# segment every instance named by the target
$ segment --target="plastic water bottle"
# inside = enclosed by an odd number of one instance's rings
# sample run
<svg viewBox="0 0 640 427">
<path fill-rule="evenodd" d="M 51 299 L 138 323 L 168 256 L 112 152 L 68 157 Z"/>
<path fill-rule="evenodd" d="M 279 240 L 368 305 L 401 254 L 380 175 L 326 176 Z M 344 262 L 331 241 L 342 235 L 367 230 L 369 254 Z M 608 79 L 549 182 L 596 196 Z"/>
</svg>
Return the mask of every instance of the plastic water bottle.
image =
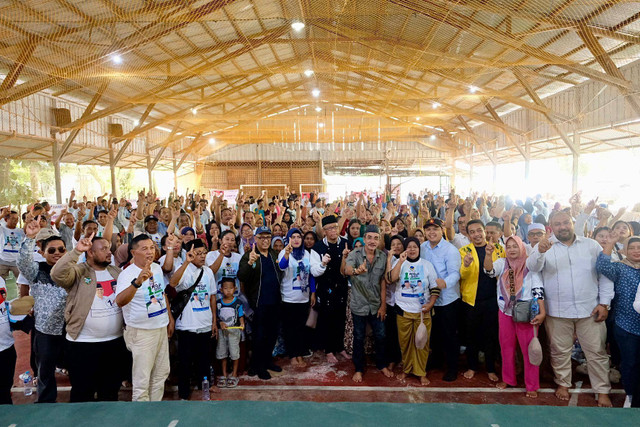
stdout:
<svg viewBox="0 0 640 427">
<path fill-rule="evenodd" d="M 210 393 L 209 386 L 210 388 L 209 382 L 207 377 L 205 376 L 202 383 L 202 400 L 205 401 L 209 401 L 210 399 Z"/>
<path fill-rule="evenodd" d="M 31 396 L 33 393 L 32 382 L 32 378 L 29 371 L 27 371 L 19 377 L 23 380 L 24 390 L 24 395 L 27 396 Z"/>
<path fill-rule="evenodd" d="M 538 297 L 534 298 L 533 302 L 531 306 L 531 318 L 533 318 L 539 314 L 540 312 L 539 304 L 538 301 Z"/>
</svg>

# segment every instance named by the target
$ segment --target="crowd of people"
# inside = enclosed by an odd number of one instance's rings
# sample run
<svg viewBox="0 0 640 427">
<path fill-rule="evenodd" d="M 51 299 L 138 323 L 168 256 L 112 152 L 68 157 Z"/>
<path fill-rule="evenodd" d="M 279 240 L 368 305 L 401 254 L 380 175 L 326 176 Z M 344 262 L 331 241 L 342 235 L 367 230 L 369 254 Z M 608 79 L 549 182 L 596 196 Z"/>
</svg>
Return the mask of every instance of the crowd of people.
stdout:
<svg viewBox="0 0 640 427">
<path fill-rule="evenodd" d="M 9 302 L 4 280 L 0 279 L 0 403 L 10 403 L 17 354 L 11 330 L 19 329 L 31 334 L 31 366 L 37 378 L 38 403 L 57 401 L 56 368 L 67 369 L 71 386 L 70 401 L 117 400 L 123 382 L 131 381 L 133 401 L 161 400 L 169 373 L 177 375 L 179 398 L 189 399 L 194 388 L 209 380 L 212 389 L 238 386 L 241 352 L 248 353 L 248 375 L 267 380 L 282 370 L 282 360 L 303 371 L 311 351 L 324 352 L 325 364 L 352 359 L 354 383 L 366 381 L 367 352 L 382 375 L 404 381 L 411 375 L 428 386 L 428 371 L 443 371 L 443 381 L 454 382 L 485 374 L 500 389 L 517 386 L 518 345 L 522 356 L 526 397 L 537 398 L 542 354 L 550 359 L 558 399 L 568 400 L 572 381 L 572 359 L 582 358 L 599 406 L 610 406 L 611 375 L 619 370 L 626 395 L 625 406 L 640 406 L 640 223 L 620 221 L 624 209 L 615 216 L 595 200 L 583 203 L 578 193 L 566 205 L 546 203 L 540 196 L 521 201 L 475 193 L 468 197 L 424 191 L 403 201 L 393 194 L 350 193 L 333 201 L 288 192 L 279 195 L 239 196 L 233 205 L 222 198 L 174 191 L 166 200 L 142 189 L 135 201 L 104 196 L 79 200 L 72 190 L 65 210 L 54 215 L 48 202 L 33 202 L 21 216 L 8 205 L 0 213 L 0 277 L 16 276 L 20 297 Z M 214 376 L 214 359 L 220 360 L 222 369 Z"/>
</svg>

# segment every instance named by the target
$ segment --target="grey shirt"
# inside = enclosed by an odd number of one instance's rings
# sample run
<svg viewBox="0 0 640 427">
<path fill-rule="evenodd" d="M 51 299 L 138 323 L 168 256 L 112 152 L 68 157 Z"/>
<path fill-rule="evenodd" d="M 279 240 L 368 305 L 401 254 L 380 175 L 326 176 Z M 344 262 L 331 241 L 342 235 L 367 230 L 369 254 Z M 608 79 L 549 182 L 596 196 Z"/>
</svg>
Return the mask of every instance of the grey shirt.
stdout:
<svg viewBox="0 0 640 427">
<path fill-rule="evenodd" d="M 372 263 L 367 260 L 364 247 L 360 248 L 352 251 L 348 256 L 347 261 L 347 265 L 355 269 L 365 262 L 367 263 L 367 272 L 357 275 L 351 276 L 352 290 L 350 308 L 354 315 L 365 316 L 372 314 L 376 314 L 380 307 L 381 303 L 381 284 L 386 268 L 387 255 L 376 248 L 374 259 Z"/>
</svg>

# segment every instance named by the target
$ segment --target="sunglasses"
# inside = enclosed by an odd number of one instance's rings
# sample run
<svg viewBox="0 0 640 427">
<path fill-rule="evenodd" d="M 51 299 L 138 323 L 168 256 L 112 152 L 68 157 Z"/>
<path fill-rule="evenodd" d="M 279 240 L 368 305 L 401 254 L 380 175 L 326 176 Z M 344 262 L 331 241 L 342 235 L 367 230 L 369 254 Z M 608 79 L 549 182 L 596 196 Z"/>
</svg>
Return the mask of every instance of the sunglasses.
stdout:
<svg viewBox="0 0 640 427">
<path fill-rule="evenodd" d="M 47 253 L 51 255 L 57 252 L 55 251 L 57 251 L 62 254 L 66 252 L 66 248 L 64 247 L 49 247 L 51 248 L 47 248 Z"/>
</svg>

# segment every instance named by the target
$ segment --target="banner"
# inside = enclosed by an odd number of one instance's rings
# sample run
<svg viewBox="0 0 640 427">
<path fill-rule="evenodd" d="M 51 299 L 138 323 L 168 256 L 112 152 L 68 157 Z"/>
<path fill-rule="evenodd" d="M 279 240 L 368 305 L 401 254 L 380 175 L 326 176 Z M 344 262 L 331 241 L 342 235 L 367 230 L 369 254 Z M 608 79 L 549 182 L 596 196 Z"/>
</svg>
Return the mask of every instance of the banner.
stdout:
<svg viewBox="0 0 640 427">
<path fill-rule="evenodd" d="M 51 204 L 50 206 L 51 208 L 49 212 L 51 217 L 51 222 L 55 222 L 61 213 L 63 209 L 65 209 L 69 206 L 66 204 Z"/>
<path fill-rule="evenodd" d="M 319 199 L 320 198 L 326 199 L 324 200 L 328 202 L 330 201 L 330 196 L 329 192 L 320 192 L 318 195 Z"/>
<path fill-rule="evenodd" d="M 223 195 L 225 200 L 227 200 L 227 206 L 233 207 L 236 203 L 236 199 L 238 198 L 238 194 L 239 190 L 235 189 L 236 190 L 224 190 Z"/>
<path fill-rule="evenodd" d="M 210 189 L 211 200 L 214 197 L 223 197 L 224 195 L 224 190 Z"/>
</svg>

